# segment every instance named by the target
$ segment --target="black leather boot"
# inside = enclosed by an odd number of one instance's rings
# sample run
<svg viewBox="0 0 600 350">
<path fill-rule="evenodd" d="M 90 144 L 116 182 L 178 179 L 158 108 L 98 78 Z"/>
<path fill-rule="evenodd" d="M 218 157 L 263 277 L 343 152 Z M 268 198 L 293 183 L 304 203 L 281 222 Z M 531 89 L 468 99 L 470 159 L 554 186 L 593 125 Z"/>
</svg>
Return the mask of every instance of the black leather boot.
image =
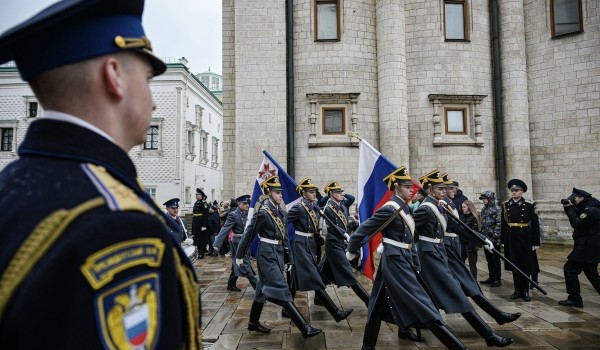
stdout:
<svg viewBox="0 0 600 350">
<path fill-rule="evenodd" d="M 417 333 L 413 332 L 411 328 L 407 328 L 400 326 L 399 325 L 398 332 L 398 337 L 402 339 L 405 339 L 416 342 L 424 342 L 425 340 L 420 334 L 420 330 L 417 329 Z"/>
<path fill-rule="evenodd" d="M 476 312 L 470 311 L 471 312 L 462 313 L 463 316 L 478 334 L 485 339 L 486 343 L 488 347 L 505 347 L 513 343 L 515 339 L 503 337 L 496 334 L 494 332 Z"/>
<path fill-rule="evenodd" d="M 468 349 L 448 328 L 447 326 L 439 321 L 435 321 L 428 324 L 428 328 L 442 343 L 445 347 L 451 350 L 459 350 Z"/>
<path fill-rule="evenodd" d="M 500 325 L 507 323 L 512 322 L 519 318 L 522 315 L 519 313 L 508 313 L 504 312 L 496 307 L 491 301 L 481 294 L 479 295 L 475 295 L 471 297 L 472 299 L 482 310 L 495 319 L 496 322 Z"/>
<path fill-rule="evenodd" d="M 350 286 L 357 296 L 362 300 L 364 304 L 365 304 L 368 308 L 370 295 L 369 294 L 360 283 L 358 283 Z"/>
<path fill-rule="evenodd" d="M 315 290 L 315 294 L 320 300 L 331 315 L 332 315 L 336 322 L 339 322 L 347 318 L 353 311 L 353 309 L 344 310 L 340 310 L 335 304 L 328 294 L 324 290 Z"/>
<path fill-rule="evenodd" d="M 261 325 L 259 321 L 260 317 L 264 304 L 256 301 L 253 301 L 250 312 L 250 319 L 248 325 L 248 331 L 254 331 L 262 333 L 270 333 L 271 330 Z"/>
<path fill-rule="evenodd" d="M 292 320 L 296 325 L 299 330 L 301 331 L 303 338 L 307 338 L 315 336 L 323 331 L 320 329 L 314 328 L 309 325 L 299 311 L 296 306 L 293 302 L 287 302 L 283 304 L 283 305 Z"/>
<path fill-rule="evenodd" d="M 378 316 L 373 320 L 367 321 L 364 332 L 363 338 L 363 342 L 361 350 L 374 350 L 376 345 L 381 324 L 381 320 Z"/>
<path fill-rule="evenodd" d="M 514 274 L 513 272 L 514 293 L 510 296 L 510 299 L 514 299 L 513 300 L 521 297 L 522 296 L 521 292 L 519 275 L 518 277 L 515 272 Z"/>
</svg>

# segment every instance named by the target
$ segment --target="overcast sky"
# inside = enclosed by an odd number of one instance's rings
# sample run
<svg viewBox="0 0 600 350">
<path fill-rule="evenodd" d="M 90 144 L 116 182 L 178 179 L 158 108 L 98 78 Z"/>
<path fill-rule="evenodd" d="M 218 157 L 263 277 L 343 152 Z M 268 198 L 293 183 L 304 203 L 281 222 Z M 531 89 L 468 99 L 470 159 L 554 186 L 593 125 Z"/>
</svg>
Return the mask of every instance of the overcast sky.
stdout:
<svg viewBox="0 0 600 350">
<path fill-rule="evenodd" d="M 157 56 L 174 60 L 184 57 L 189 61 L 189 69 L 195 74 L 207 71 L 209 67 L 212 72 L 222 74 L 222 31 L 221 0 L 146 0 L 143 21 L 146 33 L 152 43 L 153 49 Z M 0 0 L 0 33 L 23 21 L 57 0 Z"/>
</svg>

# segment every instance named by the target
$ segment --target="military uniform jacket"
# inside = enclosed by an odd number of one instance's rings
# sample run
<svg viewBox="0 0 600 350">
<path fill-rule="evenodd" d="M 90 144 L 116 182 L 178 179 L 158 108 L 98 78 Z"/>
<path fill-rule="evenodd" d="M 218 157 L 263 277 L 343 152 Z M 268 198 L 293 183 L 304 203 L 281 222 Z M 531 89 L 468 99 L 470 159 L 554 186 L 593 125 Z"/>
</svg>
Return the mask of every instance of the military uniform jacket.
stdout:
<svg viewBox="0 0 600 350">
<path fill-rule="evenodd" d="M 583 201 L 577 206 L 573 206 L 563 207 L 574 230 L 572 235 L 574 242 L 573 250 L 567 259 L 581 263 L 590 263 L 595 264 L 600 263 L 600 201 L 593 197 Z"/>
<path fill-rule="evenodd" d="M 187 238 L 187 234 L 186 230 L 187 224 L 185 219 L 181 217 L 177 217 L 180 220 L 178 224 L 173 217 L 172 217 L 167 213 L 165 213 L 166 219 L 172 221 L 174 225 L 170 225 L 169 224 L 168 229 L 171 234 L 177 241 L 181 243 L 182 242 Z"/>
<path fill-rule="evenodd" d="M 428 195 L 413 214 L 418 240 L 417 244 L 421 268 L 421 276 L 427 285 L 435 300 L 438 307 L 442 309 L 447 313 L 460 313 L 472 311 L 473 307 L 465 296 L 460 283 L 451 271 L 448 264 L 448 257 L 443 242 L 445 230 L 447 226 L 447 219 L 445 214 L 438 205 L 437 200 Z M 436 240 L 436 242 L 431 242 L 431 240 Z"/>
<path fill-rule="evenodd" d="M 209 207 L 208 203 L 204 200 L 197 200 L 194 204 L 193 210 L 192 229 L 192 233 L 194 236 L 194 240 L 195 244 L 201 244 L 203 243 L 199 240 L 201 235 L 204 232 L 200 229 L 203 227 L 208 227 L 208 221 Z"/>
<path fill-rule="evenodd" d="M 229 213 L 223 226 L 216 237 L 213 245 L 216 251 L 220 248 L 228 237 L 230 231 L 233 231 L 233 234 L 231 248 L 232 250 L 231 255 L 233 262 L 233 268 L 235 276 L 247 277 L 255 275 L 250 262 L 249 253 L 248 251 L 244 256 L 244 263 L 241 267 L 236 264 L 235 260 L 239 246 L 239 242 L 241 241 L 247 220 L 247 212 L 243 212 L 239 207 Z"/>
<path fill-rule="evenodd" d="M 418 262 L 413 249 L 404 248 L 384 242 L 384 248 L 374 282 L 368 308 L 368 322 L 373 316 L 373 311 L 378 303 L 385 299 L 389 307 L 384 309 L 392 315 L 380 315 L 383 319 L 406 327 L 420 323 L 424 324 L 434 320 L 441 320 L 441 316 L 433 302 L 423 287 L 417 279 L 416 273 Z M 348 249 L 350 253 L 356 253 L 360 247 L 361 242 L 373 233 L 392 216 L 397 216 L 381 233 L 383 238 L 407 244 L 413 244 L 414 223 L 406 205 L 403 216 L 395 214 L 396 209 L 390 204 L 385 204 L 367 220 L 361 224 L 351 237 Z M 401 207 L 404 201 L 395 195 L 391 200 Z"/>
<path fill-rule="evenodd" d="M 254 214 L 250 223 L 247 227 L 239 244 L 235 257 L 241 260 L 247 253 L 248 247 L 252 241 L 257 235 L 261 238 L 269 240 L 273 242 L 260 241 L 257 254 L 257 264 L 259 279 L 255 296 L 256 301 L 264 303 L 267 297 L 287 302 L 293 300 L 287 283 L 284 277 L 285 266 L 284 261 L 284 249 L 287 249 L 287 238 L 285 234 L 286 222 L 285 212 L 276 209 L 271 200 L 266 200 L 260 209 Z"/>
<path fill-rule="evenodd" d="M 3 349 L 107 349 L 127 348 L 129 343 L 146 342 L 148 349 L 202 349 L 198 332 L 199 323 L 198 288 L 192 267 L 178 244 L 169 234 L 165 226 L 166 218 L 150 197 L 138 186 L 135 167 L 125 152 L 105 138 L 89 130 L 70 123 L 45 119 L 32 122 L 19 152 L 20 159 L 8 165 L 0 174 L 0 211 L 0 276 L 0 344 Z"/>
<path fill-rule="evenodd" d="M 325 289 L 324 279 L 316 263 L 316 247 L 314 235 L 318 233 L 319 214 L 318 209 L 313 209 L 311 203 L 302 198 L 301 202 L 290 208 L 287 214 L 287 221 L 294 226 L 296 232 L 292 246 L 292 250 L 294 258 L 294 265 L 292 270 L 293 286 L 297 291 L 304 291 Z M 311 237 L 303 236 L 297 232 L 313 235 Z"/>
<path fill-rule="evenodd" d="M 511 199 L 502 203 L 502 237 L 504 242 L 508 247 L 507 252 L 509 252 L 510 260 L 526 274 L 530 275 L 535 272 L 532 250 L 532 246 L 540 246 L 541 242 L 538 217 L 535 211 L 535 203 L 531 201 L 527 201 L 522 197 L 519 201 L 515 202 Z"/>
<path fill-rule="evenodd" d="M 326 278 L 328 282 L 332 283 L 338 286 L 349 286 L 359 283 L 354 274 L 350 262 L 345 258 L 346 244 L 345 239 L 341 240 L 338 236 L 344 233 L 350 234 L 350 219 L 348 214 L 348 210 L 345 206 L 336 204 L 333 200 L 329 200 L 323 210 L 324 214 L 330 221 L 334 223 L 336 227 L 332 227 L 326 220 L 325 222 L 328 227 L 328 232 L 325 242 L 325 255 L 320 264 L 319 269 Z M 335 229 L 337 234 L 332 233 Z"/>
</svg>

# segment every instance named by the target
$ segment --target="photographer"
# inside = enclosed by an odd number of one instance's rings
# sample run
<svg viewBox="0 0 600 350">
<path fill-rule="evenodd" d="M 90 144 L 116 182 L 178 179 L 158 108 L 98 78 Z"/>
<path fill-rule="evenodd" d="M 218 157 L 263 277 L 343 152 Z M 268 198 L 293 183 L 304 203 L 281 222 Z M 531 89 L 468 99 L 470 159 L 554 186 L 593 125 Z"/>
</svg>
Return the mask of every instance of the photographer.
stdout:
<svg viewBox="0 0 600 350">
<path fill-rule="evenodd" d="M 600 278 L 597 269 L 600 258 L 600 201 L 587 192 L 579 189 L 573 188 L 572 194 L 568 198 L 560 200 L 569 219 L 571 225 L 574 229 L 573 233 L 574 247 L 563 268 L 566 287 L 568 295 L 567 300 L 559 301 L 560 305 L 583 308 L 583 303 L 580 293 L 580 287 L 578 277 L 582 270 L 596 291 L 600 294 Z"/>
</svg>

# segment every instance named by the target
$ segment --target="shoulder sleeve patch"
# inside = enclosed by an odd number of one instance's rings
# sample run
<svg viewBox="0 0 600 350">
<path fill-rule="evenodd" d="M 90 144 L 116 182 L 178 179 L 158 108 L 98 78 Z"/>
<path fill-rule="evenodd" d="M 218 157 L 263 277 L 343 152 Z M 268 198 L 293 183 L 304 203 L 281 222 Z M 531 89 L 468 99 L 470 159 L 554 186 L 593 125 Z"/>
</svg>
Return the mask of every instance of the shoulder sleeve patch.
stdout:
<svg viewBox="0 0 600 350">
<path fill-rule="evenodd" d="M 123 184 L 112 176 L 104 167 L 92 164 L 82 164 L 83 171 L 90 179 L 101 195 L 105 198 L 107 206 L 113 211 L 140 211 L 146 213 L 153 213 L 153 210 L 131 189 Z"/>
</svg>

